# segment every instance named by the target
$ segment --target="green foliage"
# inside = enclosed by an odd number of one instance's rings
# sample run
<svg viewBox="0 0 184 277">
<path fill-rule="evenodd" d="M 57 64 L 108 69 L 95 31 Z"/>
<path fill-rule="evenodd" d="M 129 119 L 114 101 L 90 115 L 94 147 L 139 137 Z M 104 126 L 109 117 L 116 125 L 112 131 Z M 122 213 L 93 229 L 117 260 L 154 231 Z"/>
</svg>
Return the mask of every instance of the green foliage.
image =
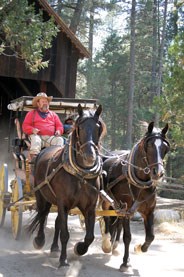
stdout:
<svg viewBox="0 0 184 277">
<path fill-rule="evenodd" d="M 150 0 L 146 1 L 142 0 L 137 0 L 135 20 L 135 77 L 134 88 L 133 111 L 133 127 L 132 138 L 133 142 L 137 141 L 143 134 L 143 127 L 142 122 L 155 120 L 155 115 L 160 114 L 160 126 L 163 126 L 163 122 L 168 122 L 170 128 L 169 133 L 172 151 L 170 157 L 170 176 L 177 176 L 177 170 L 179 162 L 178 154 L 183 153 L 182 148 L 184 144 L 183 107 L 184 69 L 184 38 L 182 33 L 184 28 L 184 17 L 182 7 L 178 5 L 181 1 L 168 1 L 169 7 L 176 5 L 174 9 L 168 9 L 166 34 L 162 33 L 163 29 L 164 9 L 166 1 L 160 0 L 156 1 Z M 107 125 L 108 132 L 106 137 L 105 144 L 108 149 L 117 149 L 124 148 L 125 137 L 128 124 L 127 120 L 128 104 L 127 106 L 130 83 L 129 68 L 130 70 L 130 59 L 129 61 L 131 37 L 130 33 L 130 13 L 131 1 L 110 1 L 97 0 L 99 1 L 86 0 L 83 7 L 83 12 L 77 34 L 80 38 L 82 42 L 87 42 L 89 33 L 89 26 L 91 11 L 93 11 L 93 22 L 94 26 L 93 35 L 95 34 L 98 28 L 108 34 L 106 38 L 102 43 L 102 48 L 93 55 L 92 59 L 86 62 L 82 61 L 78 70 L 77 97 L 97 98 L 103 106 L 103 117 Z M 77 0 L 63 1 L 59 1 L 49 0 L 53 3 L 61 3 L 61 14 L 67 17 L 68 25 L 73 14 L 73 10 L 76 6 Z M 123 31 L 116 25 L 116 17 L 121 14 L 122 15 Z M 165 46 L 161 49 L 163 35 L 166 35 Z M 98 16 L 107 12 L 107 17 Z M 164 50 L 164 54 L 162 58 L 162 54 L 161 50 Z M 162 95 L 156 98 L 157 93 Z M 182 164 L 180 168 L 180 174 L 182 171 Z"/>
<path fill-rule="evenodd" d="M 54 22 L 52 18 L 44 23 L 43 20 L 43 15 L 41 9 L 39 13 L 35 13 L 34 5 L 28 5 L 28 1 L 24 0 L 18 1 L 20 0 L 8 1 L 0 0 L 0 54 L 9 55 L 13 55 L 18 58 L 24 60 L 27 67 L 32 73 L 36 73 L 42 68 L 48 67 L 48 61 L 44 61 L 44 50 L 50 48 L 52 44 L 52 38 L 57 36 L 58 29 Z"/>
<path fill-rule="evenodd" d="M 171 127 L 172 137 L 175 142 L 176 146 L 184 146 L 184 120 L 183 122 L 184 114 L 183 103 L 182 98 L 183 100 L 184 76 L 184 32 L 180 32 L 176 37 L 168 51 L 168 59 L 165 72 L 166 70 L 164 85 L 164 91 L 163 95 L 161 99 L 160 109 L 162 109 L 162 113 L 164 121 L 169 121 Z"/>
<path fill-rule="evenodd" d="M 87 89 L 85 96 L 88 97 L 97 98 L 103 106 L 103 117 L 107 119 L 106 121 L 108 133 L 105 139 L 105 144 L 108 149 L 118 149 L 122 148 L 125 127 L 124 125 L 126 121 L 127 111 L 127 104 L 128 60 L 128 47 L 123 46 L 124 38 L 118 36 L 116 32 L 112 32 L 104 41 L 104 46 L 97 54 L 93 61 L 89 61 L 82 67 L 80 67 L 80 73 L 86 76 L 88 80 Z"/>
</svg>

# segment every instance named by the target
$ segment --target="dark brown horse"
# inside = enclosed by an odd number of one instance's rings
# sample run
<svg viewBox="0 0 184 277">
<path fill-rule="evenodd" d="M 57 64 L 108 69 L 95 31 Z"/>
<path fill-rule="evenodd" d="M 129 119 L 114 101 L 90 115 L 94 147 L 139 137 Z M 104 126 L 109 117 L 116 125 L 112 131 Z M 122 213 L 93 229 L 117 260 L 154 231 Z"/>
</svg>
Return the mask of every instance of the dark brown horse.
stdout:
<svg viewBox="0 0 184 277">
<path fill-rule="evenodd" d="M 113 204 L 111 205 L 105 202 L 103 204 L 103 209 L 116 209 L 119 213 L 119 217 L 104 217 L 105 223 L 105 233 L 103 236 L 102 249 L 106 252 L 112 251 L 112 248 L 117 246 L 122 229 L 123 229 L 123 240 L 125 249 L 124 250 L 123 262 L 120 267 L 120 271 L 126 271 L 129 267 L 128 263 L 129 259 L 129 246 L 131 241 L 130 220 L 133 215 L 137 211 L 141 214 L 144 220 L 145 234 L 145 242 L 136 249 L 138 251 L 146 252 L 154 239 L 154 211 L 156 204 L 156 186 L 158 182 L 164 175 L 164 169 L 163 160 L 170 147 L 166 138 L 166 134 L 168 130 L 168 123 L 162 130 L 154 128 L 154 123 L 150 122 L 146 135 L 137 143 L 136 143 L 131 151 L 123 151 L 117 155 L 106 159 L 103 165 L 103 170 L 107 171 L 107 176 L 104 177 L 104 188 L 107 193 L 113 199 Z M 115 242 L 114 246 L 111 244 Z"/>
<path fill-rule="evenodd" d="M 52 204 L 56 205 L 58 209 L 58 215 L 55 222 L 55 230 L 54 239 L 51 248 L 51 252 L 59 251 L 58 238 L 60 235 L 61 247 L 61 252 L 59 260 L 59 267 L 68 265 L 67 258 L 67 245 L 69 238 L 68 226 L 67 224 L 69 211 L 73 208 L 78 207 L 82 213 L 85 219 L 86 230 L 86 234 L 83 242 L 78 242 L 75 247 L 75 253 L 79 255 L 83 255 L 87 252 L 89 245 L 93 242 L 94 238 L 95 210 L 99 192 L 100 183 L 102 168 L 102 162 L 98 151 L 101 138 L 104 134 L 106 129 L 104 124 L 100 116 L 102 109 L 101 105 L 94 111 L 84 111 L 79 103 L 78 110 L 78 116 L 75 122 L 74 129 L 71 134 L 68 142 L 63 149 L 56 147 L 50 147 L 43 150 L 37 158 L 35 168 L 35 192 L 37 209 L 37 213 L 28 228 L 29 232 L 34 232 L 38 226 L 38 231 L 37 235 L 34 239 L 34 246 L 37 248 L 42 248 L 45 242 L 45 238 L 44 229 L 46 220 Z"/>
</svg>

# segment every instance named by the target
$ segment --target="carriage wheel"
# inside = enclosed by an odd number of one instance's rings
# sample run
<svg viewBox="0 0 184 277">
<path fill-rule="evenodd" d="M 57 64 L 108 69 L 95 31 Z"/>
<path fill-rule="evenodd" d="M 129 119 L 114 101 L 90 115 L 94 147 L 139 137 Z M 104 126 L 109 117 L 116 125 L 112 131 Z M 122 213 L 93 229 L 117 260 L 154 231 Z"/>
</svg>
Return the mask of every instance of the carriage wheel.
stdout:
<svg viewBox="0 0 184 277">
<path fill-rule="evenodd" d="M 0 226 L 1 228 L 4 224 L 5 217 L 6 213 L 6 196 L 8 196 L 8 169 L 7 164 L 3 164 L 0 171 Z"/>
<path fill-rule="evenodd" d="M 11 217 L 12 231 L 14 239 L 17 240 L 20 238 L 22 226 L 22 218 L 23 206 L 21 205 L 13 205 L 11 209 Z M 18 176 L 17 179 L 14 180 L 12 184 L 12 203 L 17 202 L 15 201 L 21 202 L 22 200 L 23 199 L 19 200 L 23 195 L 22 181 L 21 180 Z"/>
</svg>

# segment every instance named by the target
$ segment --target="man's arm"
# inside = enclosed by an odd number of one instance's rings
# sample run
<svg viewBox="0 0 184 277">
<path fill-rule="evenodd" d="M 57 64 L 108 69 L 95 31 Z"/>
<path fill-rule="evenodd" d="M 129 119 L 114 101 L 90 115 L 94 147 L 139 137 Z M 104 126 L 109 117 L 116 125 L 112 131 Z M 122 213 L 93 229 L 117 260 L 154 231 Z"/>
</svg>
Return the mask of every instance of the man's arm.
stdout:
<svg viewBox="0 0 184 277">
<path fill-rule="evenodd" d="M 28 134 L 26 135 L 30 135 L 34 133 L 33 120 L 33 112 L 31 111 L 27 113 L 23 122 L 22 127 L 23 133 Z"/>
<path fill-rule="evenodd" d="M 54 117 L 55 121 L 55 135 L 62 135 L 64 132 L 64 128 L 62 122 L 60 120 L 59 116 L 55 113 Z"/>
</svg>

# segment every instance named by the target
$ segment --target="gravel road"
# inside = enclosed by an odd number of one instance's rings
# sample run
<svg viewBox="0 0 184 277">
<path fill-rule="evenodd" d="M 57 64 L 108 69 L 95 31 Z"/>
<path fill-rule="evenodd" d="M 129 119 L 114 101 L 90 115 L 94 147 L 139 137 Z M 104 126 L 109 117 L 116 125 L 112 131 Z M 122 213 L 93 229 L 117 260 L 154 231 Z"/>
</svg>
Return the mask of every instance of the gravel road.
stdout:
<svg viewBox="0 0 184 277">
<path fill-rule="evenodd" d="M 134 245 L 143 242 L 144 236 L 144 229 L 142 221 L 131 221 L 132 237 L 132 241 L 130 247 L 130 261 L 132 266 L 127 273 L 118 272 L 119 267 L 122 262 L 123 250 L 123 244 L 121 243 L 113 254 L 105 254 L 101 249 L 101 236 L 98 221 L 95 227 L 95 240 L 92 244 L 87 254 L 81 257 L 77 257 L 73 252 L 73 248 L 76 242 L 83 238 L 84 232 L 81 228 L 77 216 L 70 216 L 69 220 L 70 240 L 68 246 L 68 260 L 71 266 L 66 269 L 57 269 L 58 262 L 58 258 L 51 258 L 49 254 L 49 249 L 52 241 L 54 221 L 56 214 L 54 213 L 50 214 L 46 228 L 46 244 L 42 250 L 35 250 L 32 245 L 32 237 L 28 237 L 24 229 L 31 215 L 25 212 L 24 216 L 21 240 L 16 241 L 12 238 L 11 227 L 10 213 L 7 211 L 6 220 L 4 226 L 0 231 L 0 277 L 50 277 L 54 276 L 77 277 L 90 277 L 99 276 L 103 277 L 118 276 L 131 276 L 148 277 L 152 276 L 156 277 L 158 274 L 162 277 L 184 277 L 184 222 L 182 221 L 173 223 L 163 222 L 155 226 L 156 237 L 148 252 L 143 254 L 138 255 L 134 253 Z"/>
</svg>

